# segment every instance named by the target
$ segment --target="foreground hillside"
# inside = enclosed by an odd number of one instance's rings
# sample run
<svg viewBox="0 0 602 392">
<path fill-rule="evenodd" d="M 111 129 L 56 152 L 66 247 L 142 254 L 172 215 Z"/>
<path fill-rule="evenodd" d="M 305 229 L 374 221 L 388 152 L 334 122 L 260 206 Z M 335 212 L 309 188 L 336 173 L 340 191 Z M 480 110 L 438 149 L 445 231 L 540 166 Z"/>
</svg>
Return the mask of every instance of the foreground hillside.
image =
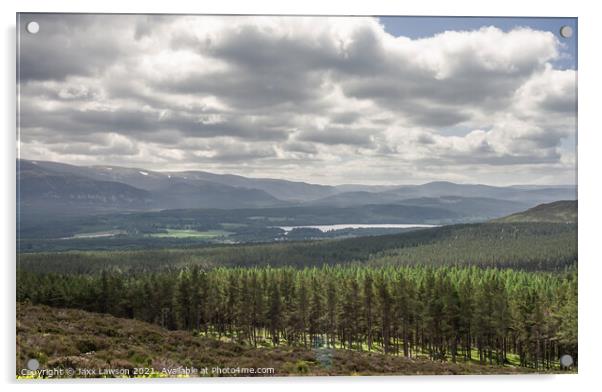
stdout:
<svg viewBox="0 0 602 392">
<path fill-rule="evenodd" d="M 483 366 L 471 363 L 446 363 L 421 359 L 406 359 L 402 357 L 337 350 L 292 348 L 257 348 L 200 337 L 184 331 L 168 331 L 160 327 L 143 322 L 76 310 L 50 308 L 20 303 L 17 307 L 17 373 L 20 373 L 29 359 L 36 358 L 41 364 L 40 369 L 73 369 L 75 377 L 83 377 L 78 371 L 94 371 L 93 377 L 99 377 L 101 372 L 108 376 L 126 368 L 131 377 L 136 369 L 154 369 L 154 376 L 167 376 L 169 371 L 175 375 L 193 367 L 202 372 L 207 367 L 207 376 L 219 376 L 217 368 L 222 369 L 222 376 L 240 376 L 243 369 L 254 369 L 255 375 L 267 376 L 316 375 L 390 375 L 526 373 L 533 370 L 506 366 Z M 263 368 L 274 368 L 273 373 Z"/>
</svg>

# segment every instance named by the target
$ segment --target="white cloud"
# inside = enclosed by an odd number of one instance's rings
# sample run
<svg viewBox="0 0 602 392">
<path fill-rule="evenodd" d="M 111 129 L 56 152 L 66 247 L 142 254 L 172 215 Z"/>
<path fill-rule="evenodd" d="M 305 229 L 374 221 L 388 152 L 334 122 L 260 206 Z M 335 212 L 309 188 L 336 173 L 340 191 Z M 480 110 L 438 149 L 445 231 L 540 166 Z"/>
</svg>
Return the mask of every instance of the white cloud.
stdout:
<svg viewBox="0 0 602 392">
<path fill-rule="evenodd" d="M 409 182 L 443 178 L 488 182 L 505 181 L 499 170 L 520 171 L 515 177 L 532 183 L 556 173 L 558 181 L 574 181 L 574 160 L 562 141 L 575 134 L 576 71 L 553 69 L 552 62 L 560 56 L 560 44 L 552 33 L 521 28 L 506 32 L 492 26 L 470 31 L 448 31 L 422 40 L 391 36 L 375 18 L 162 16 L 92 15 L 40 15 L 45 34 L 23 36 L 21 52 L 22 157 L 79 163 L 131 165 L 153 169 L 203 169 L 319 181 L 316 169 L 328 174 L 324 182 Z M 462 135 L 449 135 L 441 130 L 452 127 L 468 130 Z"/>
</svg>

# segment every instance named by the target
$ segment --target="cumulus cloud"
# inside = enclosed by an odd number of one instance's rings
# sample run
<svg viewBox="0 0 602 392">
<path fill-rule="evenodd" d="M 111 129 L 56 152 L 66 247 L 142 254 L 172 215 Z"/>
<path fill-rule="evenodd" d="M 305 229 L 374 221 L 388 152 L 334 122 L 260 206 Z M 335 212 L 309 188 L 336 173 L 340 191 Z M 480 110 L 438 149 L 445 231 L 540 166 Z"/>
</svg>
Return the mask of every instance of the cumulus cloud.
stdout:
<svg viewBox="0 0 602 392">
<path fill-rule="evenodd" d="M 389 35 L 377 18 L 168 16 L 23 14 L 20 29 L 32 18 L 42 25 L 38 35 L 20 34 L 19 84 L 20 88 L 21 157 L 89 164 L 135 165 L 159 170 L 198 169 L 329 183 L 371 182 L 376 183 L 403 183 L 445 179 L 468 182 L 505 183 L 510 177 L 525 182 L 574 181 L 574 153 L 565 141 L 576 134 L 576 71 L 554 69 L 553 62 L 560 57 L 561 44 L 553 33 L 522 27 L 507 31 L 491 26 L 469 31 L 450 31 L 420 39 Z M 443 130 L 452 128 L 467 130 L 451 136 Z M 503 171 L 516 173 L 514 177 L 505 176 Z"/>
</svg>

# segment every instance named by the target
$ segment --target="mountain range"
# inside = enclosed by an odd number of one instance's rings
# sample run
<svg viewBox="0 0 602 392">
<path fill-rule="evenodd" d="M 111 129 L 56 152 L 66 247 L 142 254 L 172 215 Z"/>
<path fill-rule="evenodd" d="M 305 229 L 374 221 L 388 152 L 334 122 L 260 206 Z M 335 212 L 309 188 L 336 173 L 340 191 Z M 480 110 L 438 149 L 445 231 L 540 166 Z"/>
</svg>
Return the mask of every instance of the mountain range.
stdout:
<svg viewBox="0 0 602 392">
<path fill-rule="evenodd" d="M 171 209 L 219 208 L 224 209 L 292 207 L 359 207 L 369 205 L 400 205 L 451 211 L 466 220 L 495 218 L 521 211 L 539 204 L 560 200 L 573 200 L 577 198 L 575 186 L 541 186 L 521 185 L 502 187 L 477 184 L 463 184 L 441 181 L 417 185 L 382 186 L 362 185 L 346 185 L 330 186 L 278 179 L 252 178 L 229 174 L 218 174 L 202 171 L 161 172 L 142 169 L 113 166 L 78 166 L 55 162 L 25 160 L 17 160 L 17 198 L 20 211 L 24 214 L 59 214 L 76 215 L 117 211 L 147 211 Z"/>
</svg>

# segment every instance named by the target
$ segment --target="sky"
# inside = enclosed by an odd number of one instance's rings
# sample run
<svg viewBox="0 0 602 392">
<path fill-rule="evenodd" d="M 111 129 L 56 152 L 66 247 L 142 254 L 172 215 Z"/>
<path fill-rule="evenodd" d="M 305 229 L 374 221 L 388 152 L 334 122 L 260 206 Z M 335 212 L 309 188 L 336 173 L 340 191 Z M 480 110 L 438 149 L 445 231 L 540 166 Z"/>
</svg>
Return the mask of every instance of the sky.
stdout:
<svg viewBox="0 0 602 392">
<path fill-rule="evenodd" d="M 21 14 L 18 27 L 19 157 L 84 165 L 116 165 L 163 171 L 198 170 L 258 177 L 280 178 L 324 184 L 415 184 L 440 180 L 498 185 L 523 184 L 576 184 L 576 137 L 577 21 L 572 18 L 328 17 L 45 14 Z M 41 30 L 36 34 L 27 33 L 24 26 L 35 19 Z M 574 37 L 564 38 L 558 33 L 564 24 L 573 27 Z"/>
</svg>

